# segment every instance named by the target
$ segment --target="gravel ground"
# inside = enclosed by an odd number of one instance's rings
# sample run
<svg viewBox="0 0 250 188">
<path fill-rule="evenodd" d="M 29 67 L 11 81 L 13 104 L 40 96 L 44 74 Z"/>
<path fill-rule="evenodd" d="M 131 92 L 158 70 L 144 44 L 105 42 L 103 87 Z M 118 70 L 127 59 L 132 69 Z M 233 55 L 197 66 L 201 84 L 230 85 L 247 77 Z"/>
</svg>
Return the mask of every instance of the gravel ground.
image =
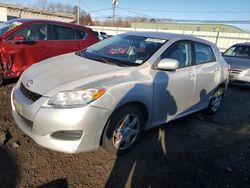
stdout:
<svg viewBox="0 0 250 188">
<path fill-rule="evenodd" d="M 10 103 L 10 94 L 13 84 L 9 83 L 5 86 L 0 88 L 0 146 L 1 144 L 1 139 L 6 141 L 0 147 L 0 188 L 11 187 L 107 187 L 216 187 L 250 187 L 250 88 L 230 87 L 219 112 L 213 116 L 208 116 L 201 112 L 179 119 L 161 127 L 143 133 L 141 140 L 135 149 L 129 153 L 118 158 L 109 155 L 102 149 L 92 152 L 71 155 L 55 152 L 41 147 L 36 144 L 19 130 L 12 119 Z"/>
</svg>

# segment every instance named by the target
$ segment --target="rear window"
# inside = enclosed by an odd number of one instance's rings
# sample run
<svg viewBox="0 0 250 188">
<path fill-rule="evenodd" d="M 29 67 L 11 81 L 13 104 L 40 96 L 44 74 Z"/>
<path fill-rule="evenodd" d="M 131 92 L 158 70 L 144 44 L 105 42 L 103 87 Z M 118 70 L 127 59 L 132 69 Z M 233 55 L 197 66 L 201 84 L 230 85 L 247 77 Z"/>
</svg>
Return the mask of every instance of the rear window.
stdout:
<svg viewBox="0 0 250 188">
<path fill-rule="evenodd" d="M 73 28 L 64 26 L 56 25 L 50 25 L 50 27 L 49 31 L 50 35 L 49 40 L 82 40 L 86 38 L 86 34 L 85 32 L 78 29 Z"/>
<path fill-rule="evenodd" d="M 76 33 L 75 35 L 75 30 L 72 28 L 62 26 L 58 26 L 54 25 L 53 28 L 53 40 L 75 40 L 76 36 L 75 38 Z"/>
<path fill-rule="evenodd" d="M 85 39 L 86 35 L 86 33 L 80 30 L 76 29 L 75 32 L 76 30 L 76 40 L 81 40 Z"/>
</svg>

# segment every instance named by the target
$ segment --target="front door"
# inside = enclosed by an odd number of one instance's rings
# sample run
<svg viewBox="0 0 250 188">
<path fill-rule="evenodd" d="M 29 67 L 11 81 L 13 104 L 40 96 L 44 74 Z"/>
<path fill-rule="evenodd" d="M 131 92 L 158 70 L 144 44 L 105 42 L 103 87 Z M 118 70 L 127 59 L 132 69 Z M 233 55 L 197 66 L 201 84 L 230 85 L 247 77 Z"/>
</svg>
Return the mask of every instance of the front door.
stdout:
<svg viewBox="0 0 250 188">
<path fill-rule="evenodd" d="M 179 67 L 177 70 L 173 71 L 153 70 L 155 71 L 154 80 L 154 94 L 153 117 L 153 124 L 160 124 L 168 121 L 183 113 L 189 109 L 192 104 L 194 94 L 195 86 L 195 71 L 192 65 L 192 57 L 191 42 L 187 41 L 180 41 L 175 43 L 170 47 L 162 54 L 161 59 L 166 58 L 170 58 L 175 59 L 179 61 Z"/>
<path fill-rule="evenodd" d="M 31 65 L 47 58 L 50 57 L 50 48 L 49 41 L 47 41 L 47 25 L 45 24 L 34 24 L 26 27 L 19 31 L 13 35 L 7 40 L 3 42 L 4 47 L 8 53 L 8 57 L 13 63 L 11 70 L 17 74 L 19 75 L 21 73 Z M 25 37 L 25 41 L 21 42 L 15 42 L 14 39 L 15 36 L 21 36 Z"/>
</svg>

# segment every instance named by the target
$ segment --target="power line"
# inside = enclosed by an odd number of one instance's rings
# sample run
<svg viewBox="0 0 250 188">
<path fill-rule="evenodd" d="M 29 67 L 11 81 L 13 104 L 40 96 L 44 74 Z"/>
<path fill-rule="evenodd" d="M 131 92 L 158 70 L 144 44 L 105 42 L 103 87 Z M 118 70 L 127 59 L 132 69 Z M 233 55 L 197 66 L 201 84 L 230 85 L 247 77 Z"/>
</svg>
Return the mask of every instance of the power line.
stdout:
<svg viewBox="0 0 250 188">
<path fill-rule="evenodd" d="M 103 8 L 105 9 L 101 9 L 89 11 L 90 12 L 98 12 L 108 10 L 112 10 L 112 8 Z"/>
<path fill-rule="evenodd" d="M 133 11 L 125 9 L 118 7 L 116 8 L 130 13 L 131 13 L 140 15 L 148 17 L 150 17 L 150 16 L 143 13 Z"/>
<path fill-rule="evenodd" d="M 148 9 L 141 9 L 131 8 L 123 7 L 119 7 L 119 9 L 129 10 L 129 11 L 133 10 L 132 11 L 153 12 L 161 12 L 178 13 L 198 13 L 198 14 L 202 13 L 215 14 L 215 13 L 218 14 L 250 14 L 250 11 L 205 11 L 207 10 L 199 11 L 194 11 L 178 10 L 164 10 Z"/>
</svg>

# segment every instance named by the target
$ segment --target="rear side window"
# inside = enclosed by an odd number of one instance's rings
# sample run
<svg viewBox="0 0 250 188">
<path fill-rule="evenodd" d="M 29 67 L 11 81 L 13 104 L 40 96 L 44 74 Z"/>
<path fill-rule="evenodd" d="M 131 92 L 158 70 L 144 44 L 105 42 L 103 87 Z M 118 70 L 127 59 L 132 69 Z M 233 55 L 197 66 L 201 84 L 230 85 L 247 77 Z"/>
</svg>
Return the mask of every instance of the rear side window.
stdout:
<svg viewBox="0 0 250 188">
<path fill-rule="evenodd" d="M 195 55 L 196 64 L 202 64 L 210 62 L 212 62 L 216 61 L 215 57 L 214 52 L 213 52 L 211 47 L 207 45 L 199 43 L 194 43 Z"/>
<path fill-rule="evenodd" d="M 166 58 L 168 58 L 175 59 L 179 61 L 179 68 L 191 66 L 192 64 L 192 58 L 191 43 L 188 41 L 180 41 L 175 43 L 170 47 L 162 54 L 161 59 Z"/>
<path fill-rule="evenodd" d="M 86 33 L 80 30 L 76 29 L 75 32 L 76 30 L 76 40 L 81 40 L 85 39 L 86 35 Z"/>
<path fill-rule="evenodd" d="M 73 28 L 61 26 L 55 25 L 52 28 L 53 36 L 52 34 L 51 40 L 75 40 L 76 36 L 75 31 Z"/>
<path fill-rule="evenodd" d="M 11 39 L 12 41 L 15 36 L 19 36 L 20 35 L 25 37 L 27 41 L 32 41 L 47 40 L 47 25 L 45 24 L 34 24 L 29 26 L 28 26 L 14 34 L 10 39 Z"/>
</svg>

